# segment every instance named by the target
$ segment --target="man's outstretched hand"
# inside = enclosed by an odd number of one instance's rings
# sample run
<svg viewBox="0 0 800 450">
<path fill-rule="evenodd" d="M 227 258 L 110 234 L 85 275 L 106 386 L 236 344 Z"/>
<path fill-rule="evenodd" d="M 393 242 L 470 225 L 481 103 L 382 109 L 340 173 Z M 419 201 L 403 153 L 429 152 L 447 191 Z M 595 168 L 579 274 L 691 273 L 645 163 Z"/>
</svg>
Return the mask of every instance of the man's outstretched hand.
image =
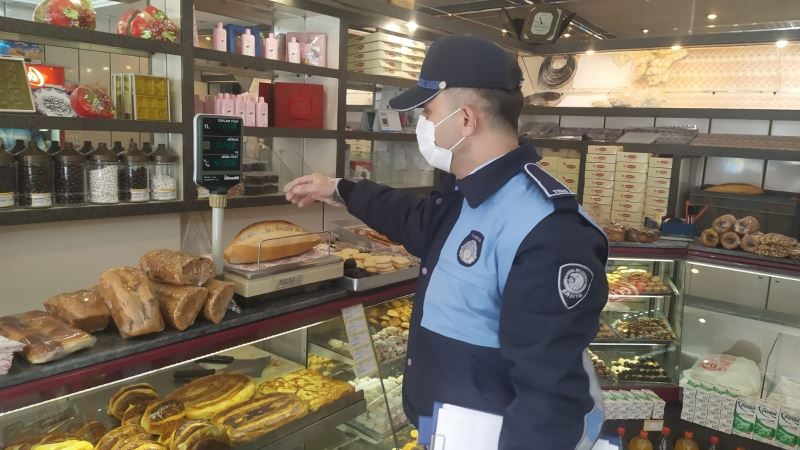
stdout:
<svg viewBox="0 0 800 450">
<path fill-rule="evenodd" d="M 309 205 L 317 201 L 323 202 L 333 206 L 341 206 L 343 205 L 335 200 L 336 187 L 339 180 L 315 173 L 311 175 L 302 176 L 287 184 L 284 188 L 286 199 L 301 208 Z"/>
</svg>

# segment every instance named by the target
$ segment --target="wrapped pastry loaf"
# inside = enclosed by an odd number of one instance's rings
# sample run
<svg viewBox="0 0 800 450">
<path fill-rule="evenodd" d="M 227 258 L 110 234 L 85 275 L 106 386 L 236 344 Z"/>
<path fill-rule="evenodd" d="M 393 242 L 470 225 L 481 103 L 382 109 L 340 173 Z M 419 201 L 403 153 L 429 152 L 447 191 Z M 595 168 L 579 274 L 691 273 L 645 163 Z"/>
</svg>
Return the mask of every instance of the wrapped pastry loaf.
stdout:
<svg viewBox="0 0 800 450">
<path fill-rule="evenodd" d="M 737 221 L 736 217 L 730 214 L 726 214 L 715 219 L 712 223 L 712 228 L 720 235 L 727 232 L 732 231 Z"/>
<path fill-rule="evenodd" d="M 234 287 L 233 283 L 212 279 L 204 286 L 208 291 L 208 295 L 203 308 L 203 314 L 206 319 L 214 323 L 220 323 L 223 319 L 234 294 Z"/>
<path fill-rule="evenodd" d="M 749 184 L 739 183 L 728 183 L 708 187 L 704 189 L 707 192 L 726 193 L 744 195 L 762 195 L 766 192 L 758 187 Z"/>
<path fill-rule="evenodd" d="M 305 416 L 309 409 L 308 404 L 293 394 L 272 393 L 231 407 L 216 414 L 212 419 L 212 423 L 223 427 L 232 444 L 239 445 L 252 441 L 286 424 Z"/>
<path fill-rule="evenodd" d="M 751 216 L 747 216 L 737 221 L 734 227 L 735 232 L 740 235 L 747 235 L 752 234 L 758 232 L 760 228 L 760 224 L 757 218 Z"/>
<path fill-rule="evenodd" d="M 109 309 L 120 334 L 124 339 L 148 334 L 163 331 L 164 323 L 158 302 L 154 297 L 148 279 L 141 270 L 130 267 L 123 267 L 106 271 L 101 275 L 99 285 L 101 293 Z"/>
<path fill-rule="evenodd" d="M 45 307 L 50 314 L 63 320 L 72 326 L 83 330 L 90 333 L 104 330 L 108 325 L 110 321 L 110 312 L 104 301 L 95 288 L 91 290 L 80 290 L 75 292 L 56 295 L 45 302 Z"/>
<path fill-rule="evenodd" d="M 182 402 L 186 409 L 186 417 L 193 419 L 210 419 L 214 414 L 231 406 L 249 400 L 255 392 L 256 388 L 254 381 L 245 375 L 237 374 L 226 374 L 222 373 L 196 379 L 170 393 L 167 398 Z"/>
<path fill-rule="evenodd" d="M 210 423 L 206 421 L 187 421 L 175 429 L 170 439 L 170 448 L 174 450 L 226 450 L 231 448 L 230 442 L 225 430 L 221 427 Z"/>
<path fill-rule="evenodd" d="M 309 404 L 310 411 L 315 412 L 321 408 L 336 401 L 354 390 L 353 386 L 346 382 L 326 377 L 307 369 L 302 369 L 274 379 L 268 380 L 259 386 L 257 394 L 258 397 L 274 393 L 293 394 Z"/>
<path fill-rule="evenodd" d="M 153 434 L 162 435 L 172 432 L 185 417 L 185 407 L 181 402 L 174 400 L 161 400 L 159 401 L 154 401 L 148 404 L 141 419 L 141 426 L 148 432 Z"/>
<path fill-rule="evenodd" d="M 59 359 L 74 352 L 91 347 L 95 344 L 96 338 L 82 330 L 72 327 L 65 322 L 43 311 L 34 310 L 14 316 L 0 317 L 0 335 L 26 345 L 22 353 L 28 361 L 33 364 L 43 363 Z"/>
<path fill-rule="evenodd" d="M 130 412 L 132 407 L 136 409 L 141 409 L 142 414 L 147 405 L 152 401 L 159 399 L 159 395 L 151 385 L 147 383 L 138 383 L 136 384 L 124 386 L 111 396 L 107 408 L 107 413 L 111 416 L 123 421 L 125 414 Z M 136 424 L 137 428 L 140 425 Z"/>
<path fill-rule="evenodd" d="M 193 256 L 186 253 L 170 250 L 162 249 L 148 252 L 140 259 L 140 268 L 148 277 L 154 280 L 176 285 L 186 285 L 201 286 L 215 275 L 215 267 L 213 261 L 207 258 Z"/>
<path fill-rule="evenodd" d="M 176 330 L 183 331 L 193 324 L 204 304 L 208 295 L 208 290 L 202 287 L 188 286 L 178 286 L 170 284 L 153 281 L 151 284 L 154 294 L 160 305 L 163 317 L 168 324 Z"/>
<path fill-rule="evenodd" d="M 139 425 L 123 425 L 111 430 L 102 437 L 95 447 L 95 450 L 111 450 L 126 439 L 147 439 L 149 436 Z"/>
<path fill-rule="evenodd" d="M 224 255 L 225 261 L 232 264 L 244 264 L 275 260 L 298 255 L 310 250 L 322 241 L 319 237 L 296 225 L 285 221 L 266 221 L 253 224 L 240 231 L 225 250 Z"/>
</svg>

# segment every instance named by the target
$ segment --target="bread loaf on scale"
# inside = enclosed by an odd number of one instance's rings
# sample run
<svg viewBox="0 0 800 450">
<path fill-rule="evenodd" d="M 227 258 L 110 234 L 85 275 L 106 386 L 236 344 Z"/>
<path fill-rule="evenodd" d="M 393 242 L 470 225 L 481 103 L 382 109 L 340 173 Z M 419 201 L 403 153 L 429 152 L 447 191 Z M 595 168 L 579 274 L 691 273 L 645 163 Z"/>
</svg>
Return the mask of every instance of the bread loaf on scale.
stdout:
<svg viewBox="0 0 800 450">
<path fill-rule="evenodd" d="M 256 223 L 241 230 L 234 238 L 225 250 L 224 255 L 225 261 L 231 264 L 246 264 L 276 260 L 299 255 L 310 250 L 320 243 L 321 239 L 316 235 L 290 222 L 275 220 Z"/>
</svg>

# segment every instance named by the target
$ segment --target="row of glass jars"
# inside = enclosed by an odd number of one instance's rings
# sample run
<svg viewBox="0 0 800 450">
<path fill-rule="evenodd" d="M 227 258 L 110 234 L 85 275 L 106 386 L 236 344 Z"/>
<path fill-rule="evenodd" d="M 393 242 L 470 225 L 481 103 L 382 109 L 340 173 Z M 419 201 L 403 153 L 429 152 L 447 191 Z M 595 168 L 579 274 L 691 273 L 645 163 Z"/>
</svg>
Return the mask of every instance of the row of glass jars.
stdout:
<svg viewBox="0 0 800 450">
<path fill-rule="evenodd" d="M 66 143 L 63 148 L 51 154 L 40 149 L 32 142 L 22 150 L 18 141 L 12 152 L 6 152 L 0 143 L 0 208 L 16 206 L 31 208 L 46 208 L 54 205 L 99 204 L 113 204 L 124 202 L 168 201 L 177 199 L 177 165 L 178 157 L 161 143 L 155 151 L 148 155 L 143 152 L 133 142 L 129 149 L 118 154 L 101 142 L 94 150 L 88 142 L 81 149 L 88 153 L 83 154 L 70 143 Z"/>
</svg>

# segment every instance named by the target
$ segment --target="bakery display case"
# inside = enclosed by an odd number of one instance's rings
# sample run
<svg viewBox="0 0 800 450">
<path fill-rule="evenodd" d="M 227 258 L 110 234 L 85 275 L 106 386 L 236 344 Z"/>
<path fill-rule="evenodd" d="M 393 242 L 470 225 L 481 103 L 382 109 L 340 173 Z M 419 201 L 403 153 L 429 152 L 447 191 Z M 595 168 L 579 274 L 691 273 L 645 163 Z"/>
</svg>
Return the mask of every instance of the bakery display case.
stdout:
<svg viewBox="0 0 800 450">
<path fill-rule="evenodd" d="M 662 258 L 625 254 L 632 247 L 614 247 L 607 268 L 607 278 L 609 285 L 609 300 L 600 317 L 600 331 L 590 347 L 590 354 L 602 387 L 615 388 L 668 387 L 677 385 L 680 356 L 683 300 L 682 290 L 683 262 L 669 256 Z"/>
</svg>

